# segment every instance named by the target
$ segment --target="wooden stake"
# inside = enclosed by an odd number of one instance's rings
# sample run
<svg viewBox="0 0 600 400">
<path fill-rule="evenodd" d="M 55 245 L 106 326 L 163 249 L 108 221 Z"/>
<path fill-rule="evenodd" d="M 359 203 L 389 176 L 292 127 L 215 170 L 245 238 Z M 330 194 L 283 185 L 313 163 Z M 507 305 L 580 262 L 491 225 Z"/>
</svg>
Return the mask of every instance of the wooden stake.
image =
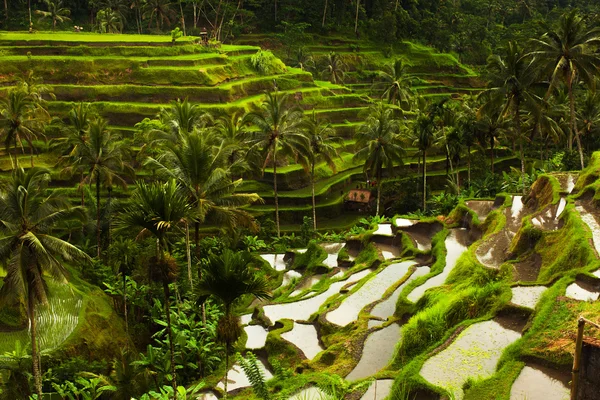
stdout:
<svg viewBox="0 0 600 400">
<path fill-rule="evenodd" d="M 577 392 L 579 380 L 579 373 L 581 357 L 583 336 L 585 323 L 585 319 L 580 317 L 578 321 L 578 329 L 576 341 L 576 346 L 574 359 L 572 371 L 571 394 L 570 400 L 577 400 Z"/>
</svg>

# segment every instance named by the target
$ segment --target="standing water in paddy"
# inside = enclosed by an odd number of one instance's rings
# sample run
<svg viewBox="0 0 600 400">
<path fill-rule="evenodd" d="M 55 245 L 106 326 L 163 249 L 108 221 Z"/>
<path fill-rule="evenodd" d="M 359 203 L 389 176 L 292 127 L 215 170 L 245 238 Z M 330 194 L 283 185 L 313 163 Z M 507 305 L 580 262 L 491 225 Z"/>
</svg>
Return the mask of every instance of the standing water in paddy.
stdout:
<svg viewBox="0 0 600 400">
<path fill-rule="evenodd" d="M 446 251 L 445 265 L 443 271 L 439 274 L 429 279 L 423 284 L 414 289 L 407 297 L 412 302 L 417 302 L 422 297 L 426 290 L 438 286 L 443 285 L 449 275 L 456 265 L 458 260 L 463 253 L 467 250 L 467 246 L 469 242 L 469 232 L 465 229 L 453 229 L 447 237 L 445 241 Z"/>
</svg>

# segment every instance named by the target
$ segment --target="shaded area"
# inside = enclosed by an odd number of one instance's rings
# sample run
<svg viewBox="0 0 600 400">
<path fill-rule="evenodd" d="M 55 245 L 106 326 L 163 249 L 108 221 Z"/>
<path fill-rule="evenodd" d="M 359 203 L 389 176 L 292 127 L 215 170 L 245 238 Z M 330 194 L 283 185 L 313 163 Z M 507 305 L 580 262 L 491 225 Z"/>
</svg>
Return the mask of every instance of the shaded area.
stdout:
<svg viewBox="0 0 600 400">
<path fill-rule="evenodd" d="M 494 201 L 490 200 L 471 200 L 464 203 L 470 209 L 474 211 L 478 218 L 480 222 L 484 221 L 492 210 L 496 208 Z"/>
<path fill-rule="evenodd" d="M 346 380 L 353 381 L 368 377 L 376 373 L 388 365 L 393 357 L 395 347 L 401 336 L 401 328 L 396 324 L 392 324 L 387 327 L 370 334 L 365 341 L 361 359 L 354 369 L 346 376 Z"/>
<path fill-rule="evenodd" d="M 519 261 L 512 264 L 513 268 L 513 281 L 532 282 L 536 281 L 542 266 L 542 260 L 541 256 L 537 253 L 532 252 L 523 259 Z"/>
<path fill-rule="evenodd" d="M 569 374 L 563 374 L 553 369 L 534 364 L 528 364 L 523 369 L 513 384 L 510 394 L 510 400 L 517 400 L 525 399 L 530 400 L 568 400 L 570 396 L 570 391 L 568 385 L 570 378 Z"/>
</svg>

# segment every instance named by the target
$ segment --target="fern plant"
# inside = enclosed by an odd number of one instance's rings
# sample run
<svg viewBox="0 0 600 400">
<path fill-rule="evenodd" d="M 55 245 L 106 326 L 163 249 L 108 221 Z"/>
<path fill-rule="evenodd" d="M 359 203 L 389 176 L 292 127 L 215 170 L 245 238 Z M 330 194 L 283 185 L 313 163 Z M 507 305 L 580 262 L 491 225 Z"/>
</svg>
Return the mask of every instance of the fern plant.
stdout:
<svg viewBox="0 0 600 400">
<path fill-rule="evenodd" d="M 270 400 L 271 397 L 267 387 L 265 377 L 261 369 L 260 369 L 258 361 L 256 357 L 252 352 L 248 352 L 245 359 L 238 353 L 237 355 L 238 361 L 247 378 L 251 384 L 254 394 L 259 398 L 263 400 Z"/>
</svg>

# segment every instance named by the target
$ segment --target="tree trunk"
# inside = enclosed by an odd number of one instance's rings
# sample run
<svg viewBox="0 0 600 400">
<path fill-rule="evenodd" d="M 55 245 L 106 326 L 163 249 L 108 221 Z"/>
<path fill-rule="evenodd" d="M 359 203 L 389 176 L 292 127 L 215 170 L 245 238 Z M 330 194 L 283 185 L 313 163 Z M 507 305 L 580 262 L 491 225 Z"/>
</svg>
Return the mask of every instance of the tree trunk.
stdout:
<svg viewBox="0 0 600 400">
<path fill-rule="evenodd" d="M 423 210 L 425 213 L 426 209 L 426 150 L 423 150 Z"/>
<path fill-rule="evenodd" d="M 381 184 L 382 186 L 381 177 L 381 168 L 378 169 L 377 178 L 377 197 L 376 212 L 376 216 L 379 216 L 380 214 L 380 210 L 381 190 Z"/>
<path fill-rule="evenodd" d="M 32 356 L 32 368 L 34 380 L 34 387 L 35 391 L 38 396 L 38 399 L 42 399 L 42 384 L 38 350 L 37 341 L 37 337 L 35 315 L 35 300 L 33 296 L 33 291 L 30 291 L 28 302 L 28 309 L 30 324 L 31 334 Z"/>
<path fill-rule="evenodd" d="M 97 172 L 96 181 L 96 203 L 97 211 L 96 215 L 97 219 L 97 227 L 96 231 L 97 241 L 97 256 L 100 260 L 101 252 L 101 231 L 100 200 L 100 176 Z"/>
<path fill-rule="evenodd" d="M 185 223 L 185 232 L 186 238 L 185 236 L 186 246 L 186 255 L 187 261 L 188 277 L 190 285 L 190 289 L 194 288 L 193 287 L 192 269 L 191 262 L 191 247 L 190 242 L 189 225 L 187 220 Z"/>
<path fill-rule="evenodd" d="M 494 136 L 492 135 L 490 135 L 490 143 L 491 161 L 491 171 L 493 175 L 494 173 Z"/>
<path fill-rule="evenodd" d="M 225 354 L 226 360 L 226 370 L 224 384 L 224 396 L 225 400 L 227 398 L 228 390 L 228 381 L 229 361 L 230 346 L 230 342 L 231 341 L 227 340 L 226 345 L 226 356 Z"/>
<path fill-rule="evenodd" d="M 585 167 L 584 156 L 582 147 L 581 142 L 577 128 L 575 112 L 575 101 L 573 91 L 573 77 L 569 74 L 568 85 L 568 89 L 570 105 L 570 125 L 569 150 L 572 150 L 572 140 L 574 135 L 577 145 L 580 158 L 581 169 L 583 170 Z"/>
<path fill-rule="evenodd" d="M 317 228 L 316 210 L 315 191 L 315 180 L 314 176 L 315 168 L 315 163 L 313 160 L 311 167 L 311 182 L 312 198 L 312 202 L 313 224 L 313 228 L 316 234 Z"/>
<path fill-rule="evenodd" d="M 356 35 L 358 32 L 358 18 L 359 10 L 360 0 L 356 0 L 357 2 L 356 10 L 355 21 L 355 27 L 354 31 Z"/>
<path fill-rule="evenodd" d="M 326 20 L 326 17 L 328 5 L 328 0 L 325 0 L 324 10 L 323 13 L 322 24 L 322 28 L 324 28 Z M 5 4 L 6 4 L 6 0 L 5 0 Z"/>
<path fill-rule="evenodd" d="M 468 156 L 467 154 L 468 160 L 468 186 L 470 189 L 471 185 L 471 157 L 470 146 L 468 146 Z"/>
<path fill-rule="evenodd" d="M 523 140 L 521 132 L 520 107 L 520 103 L 517 99 L 514 104 L 514 119 L 516 130 L 516 134 L 519 145 L 520 158 L 521 170 L 522 194 L 525 194 L 526 189 L 525 184 L 525 164 L 523 146 Z"/>
<path fill-rule="evenodd" d="M 171 367 L 172 381 L 172 385 L 174 392 L 174 399 L 176 398 L 177 394 L 176 372 L 175 355 L 170 313 L 170 294 L 169 283 L 165 280 L 163 280 L 163 287 L 165 298 L 165 311 L 167 323 L 167 330 L 169 342 L 170 352 Z"/>
<path fill-rule="evenodd" d="M 5 18 L 5 25 L 4 29 L 7 30 L 8 30 L 8 23 L 9 17 L 8 4 L 7 0 L 4 0 Z"/>
<path fill-rule="evenodd" d="M 129 337 L 128 320 L 127 300 L 126 285 L 126 276 L 123 272 L 123 301 L 124 317 L 126 333 L 127 337 Z"/>
<path fill-rule="evenodd" d="M 28 11 L 29 21 L 29 25 L 30 33 L 33 25 L 32 22 L 31 3 L 31 0 L 28 0 Z"/>
<path fill-rule="evenodd" d="M 185 17 L 183 11 L 182 3 L 181 0 L 179 0 L 179 5 L 181 16 L 181 21 L 183 33 L 184 36 L 187 36 L 186 32 Z"/>
<path fill-rule="evenodd" d="M 280 231 L 279 208 L 278 202 L 277 179 L 277 168 L 276 151 L 276 147 L 273 152 L 273 168 L 274 166 L 273 172 L 274 190 L 275 212 L 276 224 L 277 236 L 279 239 L 280 235 Z M 275 146 L 277 146 L 277 144 L 275 141 Z"/>
</svg>

